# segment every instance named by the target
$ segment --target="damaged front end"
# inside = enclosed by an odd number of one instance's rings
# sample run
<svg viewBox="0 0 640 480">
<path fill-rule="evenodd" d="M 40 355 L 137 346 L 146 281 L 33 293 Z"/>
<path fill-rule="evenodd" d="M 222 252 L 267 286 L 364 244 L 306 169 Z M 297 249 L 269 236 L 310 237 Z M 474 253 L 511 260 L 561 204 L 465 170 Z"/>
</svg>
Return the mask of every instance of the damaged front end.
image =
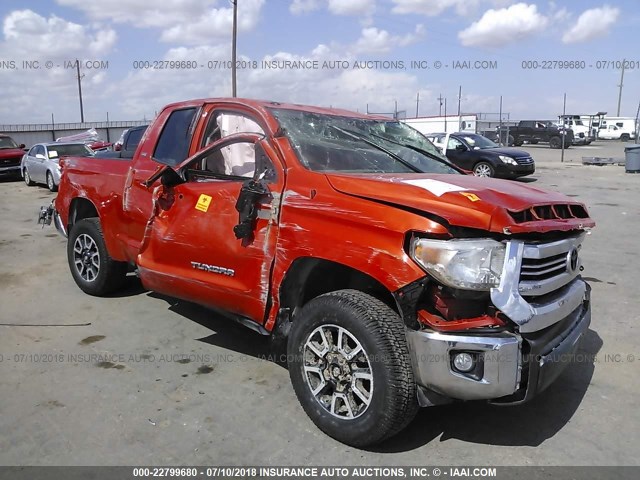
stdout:
<svg viewBox="0 0 640 480">
<path fill-rule="evenodd" d="M 417 236 L 409 240 L 411 256 L 429 275 L 394 293 L 407 324 L 407 338 L 416 380 L 419 386 L 419 402 L 423 407 L 454 400 L 487 400 L 497 403 L 520 403 L 530 399 L 550 385 L 573 359 L 579 340 L 589 326 L 591 318 L 589 285 L 579 276 L 582 269 L 579 253 L 585 236 L 584 230 L 552 236 L 488 239 L 443 240 L 423 239 Z"/>
</svg>

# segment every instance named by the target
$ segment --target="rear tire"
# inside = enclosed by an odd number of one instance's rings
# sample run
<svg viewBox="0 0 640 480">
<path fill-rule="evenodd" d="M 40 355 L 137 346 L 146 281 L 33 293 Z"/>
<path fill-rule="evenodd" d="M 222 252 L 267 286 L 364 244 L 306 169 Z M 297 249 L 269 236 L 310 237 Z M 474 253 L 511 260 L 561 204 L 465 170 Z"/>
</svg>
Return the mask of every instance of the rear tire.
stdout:
<svg viewBox="0 0 640 480">
<path fill-rule="evenodd" d="M 74 279 L 79 288 L 89 295 L 104 296 L 122 287 L 128 268 L 127 263 L 113 260 L 108 253 L 98 218 L 87 218 L 78 221 L 71 227 L 67 247 L 68 264 Z"/>
<path fill-rule="evenodd" d="M 480 177 L 494 177 L 495 173 L 495 169 L 490 163 L 483 161 L 476 163 L 473 169 L 474 175 Z"/>
<path fill-rule="evenodd" d="M 23 176 L 25 184 L 28 186 L 34 186 L 35 184 L 35 182 L 33 182 L 28 172 L 27 168 L 25 168 L 23 172 Z"/>
<path fill-rule="evenodd" d="M 49 171 L 47 171 L 46 178 L 47 187 L 48 187 L 51 192 L 55 192 L 59 189 L 55 183 L 53 178 L 53 174 Z"/>
<path fill-rule="evenodd" d="M 292 384 L 299 401 L 309 417 L 322 431 L 339 441 L 355 447 L 362 447 L 378 443 L 398 433 L 414 418 L 418 408 L 415 383 L 403 324 L 399 316 L 382 301 L 357 290 L 341 290 L 319 296 L 307 303 L 294 320 L 288 341 L 288 367 Z"/>
</svg>

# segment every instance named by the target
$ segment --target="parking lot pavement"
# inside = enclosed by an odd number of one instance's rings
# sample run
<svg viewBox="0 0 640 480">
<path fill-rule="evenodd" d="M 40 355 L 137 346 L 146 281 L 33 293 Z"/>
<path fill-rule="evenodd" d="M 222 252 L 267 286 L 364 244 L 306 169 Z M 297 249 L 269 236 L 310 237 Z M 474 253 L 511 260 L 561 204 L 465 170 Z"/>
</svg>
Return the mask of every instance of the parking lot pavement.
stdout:
<svg viewBox="0 0 640 480">
<path fill-rule="evenodd" d="M 0 383 L 0 465 L 129 465 L 133 464 L 288 465 L 418 465 L 422 464 L 543 465 L 639 465 L 639 437 L 637 380 L 640 358 L 638 288 L 640 221 L 640 175 L 625 174 L 622 167 L 584 167 L 576 159 L 560 165 L 558 152 L 542 146 L 526 147 L 538 162 L 538 173 L 522 182 L 568 194 L 586 203 L 598 224 L 583 247 L 584 275 L 593 285 L 593 320 L 577 360 L 550 389 L 531 403 L 520 407 L 493 407 L 478 402 L 423 409 L 408 430 L 372 450 L 359 450 L 344 446 L 321 433 L 304 414 L 293 393 L 286 369 L 267 358 L 270 352 L 267 340 L 200 307 L 144 291 L 133 276 L 127 290 L 110 299 L 86 296 L 75 285 L 68 271 L 64 241 L 52 227 L 42 229 L 34 223 L 38 209 L 53 197 L 46 189 L 0 180 Z M 621 144 L 610 144 L 581 151 L 608 153 L 623 157 Z M 568 153 L 578 159 L 581 148 L 571 148 Z"/>
</svg>

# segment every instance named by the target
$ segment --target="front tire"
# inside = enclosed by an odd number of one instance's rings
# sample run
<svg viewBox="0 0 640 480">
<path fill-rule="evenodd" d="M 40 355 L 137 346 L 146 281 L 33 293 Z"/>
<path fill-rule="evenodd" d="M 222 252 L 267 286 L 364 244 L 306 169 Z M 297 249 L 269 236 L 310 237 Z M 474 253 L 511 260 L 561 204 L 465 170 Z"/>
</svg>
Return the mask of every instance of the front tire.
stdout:
<svg viewBox="0 0 640 480">
<path fill-rule="evenodd" d="M 68 261 L 72 276 L 79 288 L 89 295 L 103 296 L 114 291 L 122 286 L 127 272 L 127 263 L 113 260 L 108 253 L 98 218 L 87 218 L 78 221 L 71 228 L 67 248 Z"/>
<path fill-rule="evenodd" d="M 621 135 L 621 141 L 626 142 L 628 142 L 630 139 L 630 135 L 625 133 Z"/>
<path fill-rule="evenodd" d="M 50 171 L 47 171 L 46 178 L 47 187 L 48 187 L 51 192 L 56 192 L 58 189 L 57 185 L 56 185 L 54 180 L 53 175 Z"/>
<path fill-rule="evenodd" d="M 474 175 L 480 177 L 494 177 L 495 173 L 495 170 L 491 164 L 483 161 L 478 163 L 474 166 L 473 171 Z"/>
<path fill-rule="evenodd" d="M 562 146 L 562 142 L 561 138 L 556 136 L 557 137 L 551 137 L 549 141 L 549 144 L 550 148 L 555 149 L 560 149 Z M 566 149 L 566 144 L 565 147 Z"/>
<path fill-rule="evenodd" d="M 357 290 L 341 290 L 316 297 L 304 306 L 294 321 L 288 341 L 288 364 L 291 381 L 299 401 L 309 417 L 325 433 L 339 441 L 355 447 L 362 447 L 378 443 L 398 433 L 414 418 L 418 408 L 415 383 L 402 320 L 392 309 L 380 300 Z"/>
<path fill-rule="evenodd" d="M 35 182 L 33 182 L 28 172 L 27 168 L 25 168 L 23 172 L 23 176 L 25 184 L 28 186 L 34 186 L 35 184 Z"/>
</svg>

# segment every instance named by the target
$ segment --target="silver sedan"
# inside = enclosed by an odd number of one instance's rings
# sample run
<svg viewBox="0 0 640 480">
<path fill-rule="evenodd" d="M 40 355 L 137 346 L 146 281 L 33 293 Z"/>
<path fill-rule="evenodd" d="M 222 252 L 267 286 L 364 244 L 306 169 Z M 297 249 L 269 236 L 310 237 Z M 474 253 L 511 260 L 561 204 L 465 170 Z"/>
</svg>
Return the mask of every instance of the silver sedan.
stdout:
<svg viewBox="0 0 640 480">
<path fill-rule="evenodd" d="M 25 182 L 29 187 L 38 183 L 44 183 L 53 192 L 57 191 L 60 180 L 61 173 L 59 165 L 59 161 L 61 157 L 70 156 L 76 156 L 85 157 L 94 155 L 94 151 L 92 150 L 83 143 L 42 143 L 33 145 L 27 153 L 22 158 L 20 171 Z"/>
</svg>

